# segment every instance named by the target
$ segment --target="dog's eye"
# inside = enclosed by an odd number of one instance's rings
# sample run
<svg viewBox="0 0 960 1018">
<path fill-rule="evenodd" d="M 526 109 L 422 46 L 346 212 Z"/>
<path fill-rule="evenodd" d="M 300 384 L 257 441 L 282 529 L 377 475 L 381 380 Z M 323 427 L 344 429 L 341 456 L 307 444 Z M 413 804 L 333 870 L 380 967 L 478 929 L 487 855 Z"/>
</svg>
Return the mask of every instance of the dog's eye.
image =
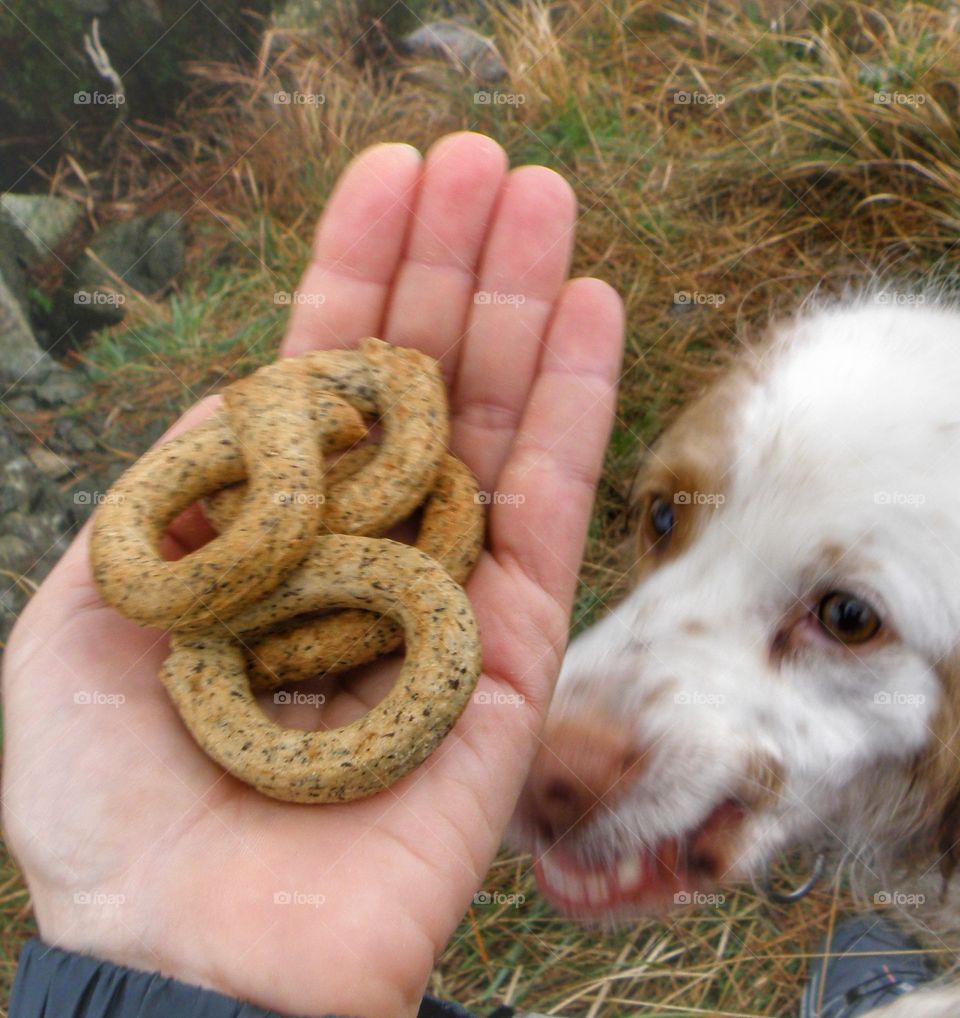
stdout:
<svg viewBox="0 0 960 1018">
<path fill-rule="evenodd" d="M 655 539 L 666 537 L 672 531 L 676 521 L 673 505 L 665 497 L 656 497 L 651 501 L 648 513 L 648 518 L 651 531 Z"/>
<path fill-rule="evenodd" d="M 820 601 L 817 612 L 819 621 L 831 636 L 846 644 L 857 644 L 865 642 L 875 636 L 881 625 L 880 617 L 868 603 L 852 595 L 842 591 L 835 591 L 828 594 Z"/>
</svg>

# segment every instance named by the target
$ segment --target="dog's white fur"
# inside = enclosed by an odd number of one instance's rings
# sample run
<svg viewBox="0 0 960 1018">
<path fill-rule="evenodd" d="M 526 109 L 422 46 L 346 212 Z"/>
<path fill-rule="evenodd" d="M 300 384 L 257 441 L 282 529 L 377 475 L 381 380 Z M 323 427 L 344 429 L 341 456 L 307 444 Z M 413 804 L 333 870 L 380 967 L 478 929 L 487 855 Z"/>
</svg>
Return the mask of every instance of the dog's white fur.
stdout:
<svg viewBox="0 0 960 1018">
<path fill-rule="evenodd" d="M 960 311 L 938 301 L 886 302 L 874 295 L 840 305 L 809 309 L 772 330 L 649 454 L 644 472 L 688 519 L 686 539 L 675 553 L 642 543 L 637 555 L 642 578 L 621 604 L 570 644 L 549 720 L 599 716 L 627 729 L 645 765 L 623 779 L 629 785 L 564 836 L 564 847 L 591 866 L 610 865 L 638 843 L 648 846 L 695 829 L 720 801 L 743 798 L 748 808 L 724 856 L 723 880 L 755 879 L 784 851 L 809 842 L 836 846 L 847 860 L 858 860 L 875 890 L 908 903 L 912 919 L 923 915 L 937 938 L 960 921 L 960 908 L 941 902 L 944 837 L 952 836 L 953 785 L 960 790 L 960 757 L 950 742 L 960 696 L 957 651 L 960 630 Z M 874 607 L 882 622 L 877 638 L 849 647 L 829 634 L 816 618 L 817 605 L 827 592 L 849 592 Z M 876 1018 L 960 1015 L 960 987 L 909 994 Z M 541 853 L 547 847 L 523 799 L 512 828 L 513 842 Z M 764 795 L 750 796 L 759 759 L 777 776 Z M 901 895 L 920 895 L 937 908 L 923 914 Z"/>
</svg>

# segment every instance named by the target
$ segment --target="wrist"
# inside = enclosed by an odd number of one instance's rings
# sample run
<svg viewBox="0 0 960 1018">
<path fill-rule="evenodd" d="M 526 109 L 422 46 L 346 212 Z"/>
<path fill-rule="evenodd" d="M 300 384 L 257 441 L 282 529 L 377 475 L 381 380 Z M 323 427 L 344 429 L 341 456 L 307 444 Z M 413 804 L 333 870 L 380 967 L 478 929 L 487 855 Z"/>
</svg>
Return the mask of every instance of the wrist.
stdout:
<svg viewBox="0 0 960 1018">
<path fill-rule="evenodd" d="M 349 943 L 333 929 L 315 928 L 302 936 L 294 936 L 278 922 L 275 929 L 246 930 L 242 919 L 230 916 L 227 902 L 220 920 L 209 921 L 209 910 L 201 904 L 192 916 L 190 907 L 134 907 L 130 894 L 91 890 L 52 895 L 41 892 L 33 898 L 39 932 L 45 945 L 135 972 L 159 976 L 234 999 L 282 1016 L 349 1016 L 353 1018 L 417 1018 L 433 958 L 406 971 L 393 969 L 389 954 L 376 944 L 384 931 L 362 927 L 351 932 L 356 942 Z"/>
</svg>

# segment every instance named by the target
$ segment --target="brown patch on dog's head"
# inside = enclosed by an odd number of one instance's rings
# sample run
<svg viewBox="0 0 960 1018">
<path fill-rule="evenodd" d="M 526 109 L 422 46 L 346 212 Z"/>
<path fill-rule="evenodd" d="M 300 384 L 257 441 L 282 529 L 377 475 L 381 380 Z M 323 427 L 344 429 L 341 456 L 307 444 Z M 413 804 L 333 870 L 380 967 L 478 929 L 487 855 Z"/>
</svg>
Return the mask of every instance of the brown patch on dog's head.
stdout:
<svg viewBox="0 0 960 1018">
<path fill-rule="evenodd" d="M 634 515 L 638 522 L 632 576 L 634 583 L 639 581 L 662 562 L 676 556 L 688 547 L 710 513 L 715 511 L 724 494 L 728 471 L 735 460 L 733 426 L 735 411 L 742 403 L 747 386 L 755 377 L 748 364 L 744 361 L 728 372 L 699 398 L 687 407 L 650 449 L 634 484 L 631 499 Z M 674 514 L 673 530 L 666 536 L 658 536 L 652 525 L 652 519 L 658 500 L 669 504 Z"/>
</svg>

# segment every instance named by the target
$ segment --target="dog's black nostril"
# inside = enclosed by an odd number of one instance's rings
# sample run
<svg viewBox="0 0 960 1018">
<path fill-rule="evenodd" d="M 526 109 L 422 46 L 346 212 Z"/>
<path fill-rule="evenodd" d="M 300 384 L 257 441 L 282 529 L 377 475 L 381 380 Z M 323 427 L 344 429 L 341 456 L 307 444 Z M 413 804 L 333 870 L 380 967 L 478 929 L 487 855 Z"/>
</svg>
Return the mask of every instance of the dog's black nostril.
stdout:
<svg viewBox="0 0 960 1018">
<path fill-rule="evenodd" d="M 713 875 L 718 867 L 717 860 L 711 852 L 693 852 L 688 855 L 687 864 L 689 869 L 708 875 Z"/>
<path fill-rule="evenodd" d="M 570 804 L 576 796 L 573 788 L 570 783 L 559 779 L 555 779 L 547 784 L 543 790 L 543 794 L 544 798 L 558 804 Z"/>
<path fill-rule="evenodd" d="M 558 834 L 553 825 L 549 821 L 543 820 L 537 821 L 537 833 L 539 838 L 544 841 L 551 844 L 557 840 Z"/>
</svg>

